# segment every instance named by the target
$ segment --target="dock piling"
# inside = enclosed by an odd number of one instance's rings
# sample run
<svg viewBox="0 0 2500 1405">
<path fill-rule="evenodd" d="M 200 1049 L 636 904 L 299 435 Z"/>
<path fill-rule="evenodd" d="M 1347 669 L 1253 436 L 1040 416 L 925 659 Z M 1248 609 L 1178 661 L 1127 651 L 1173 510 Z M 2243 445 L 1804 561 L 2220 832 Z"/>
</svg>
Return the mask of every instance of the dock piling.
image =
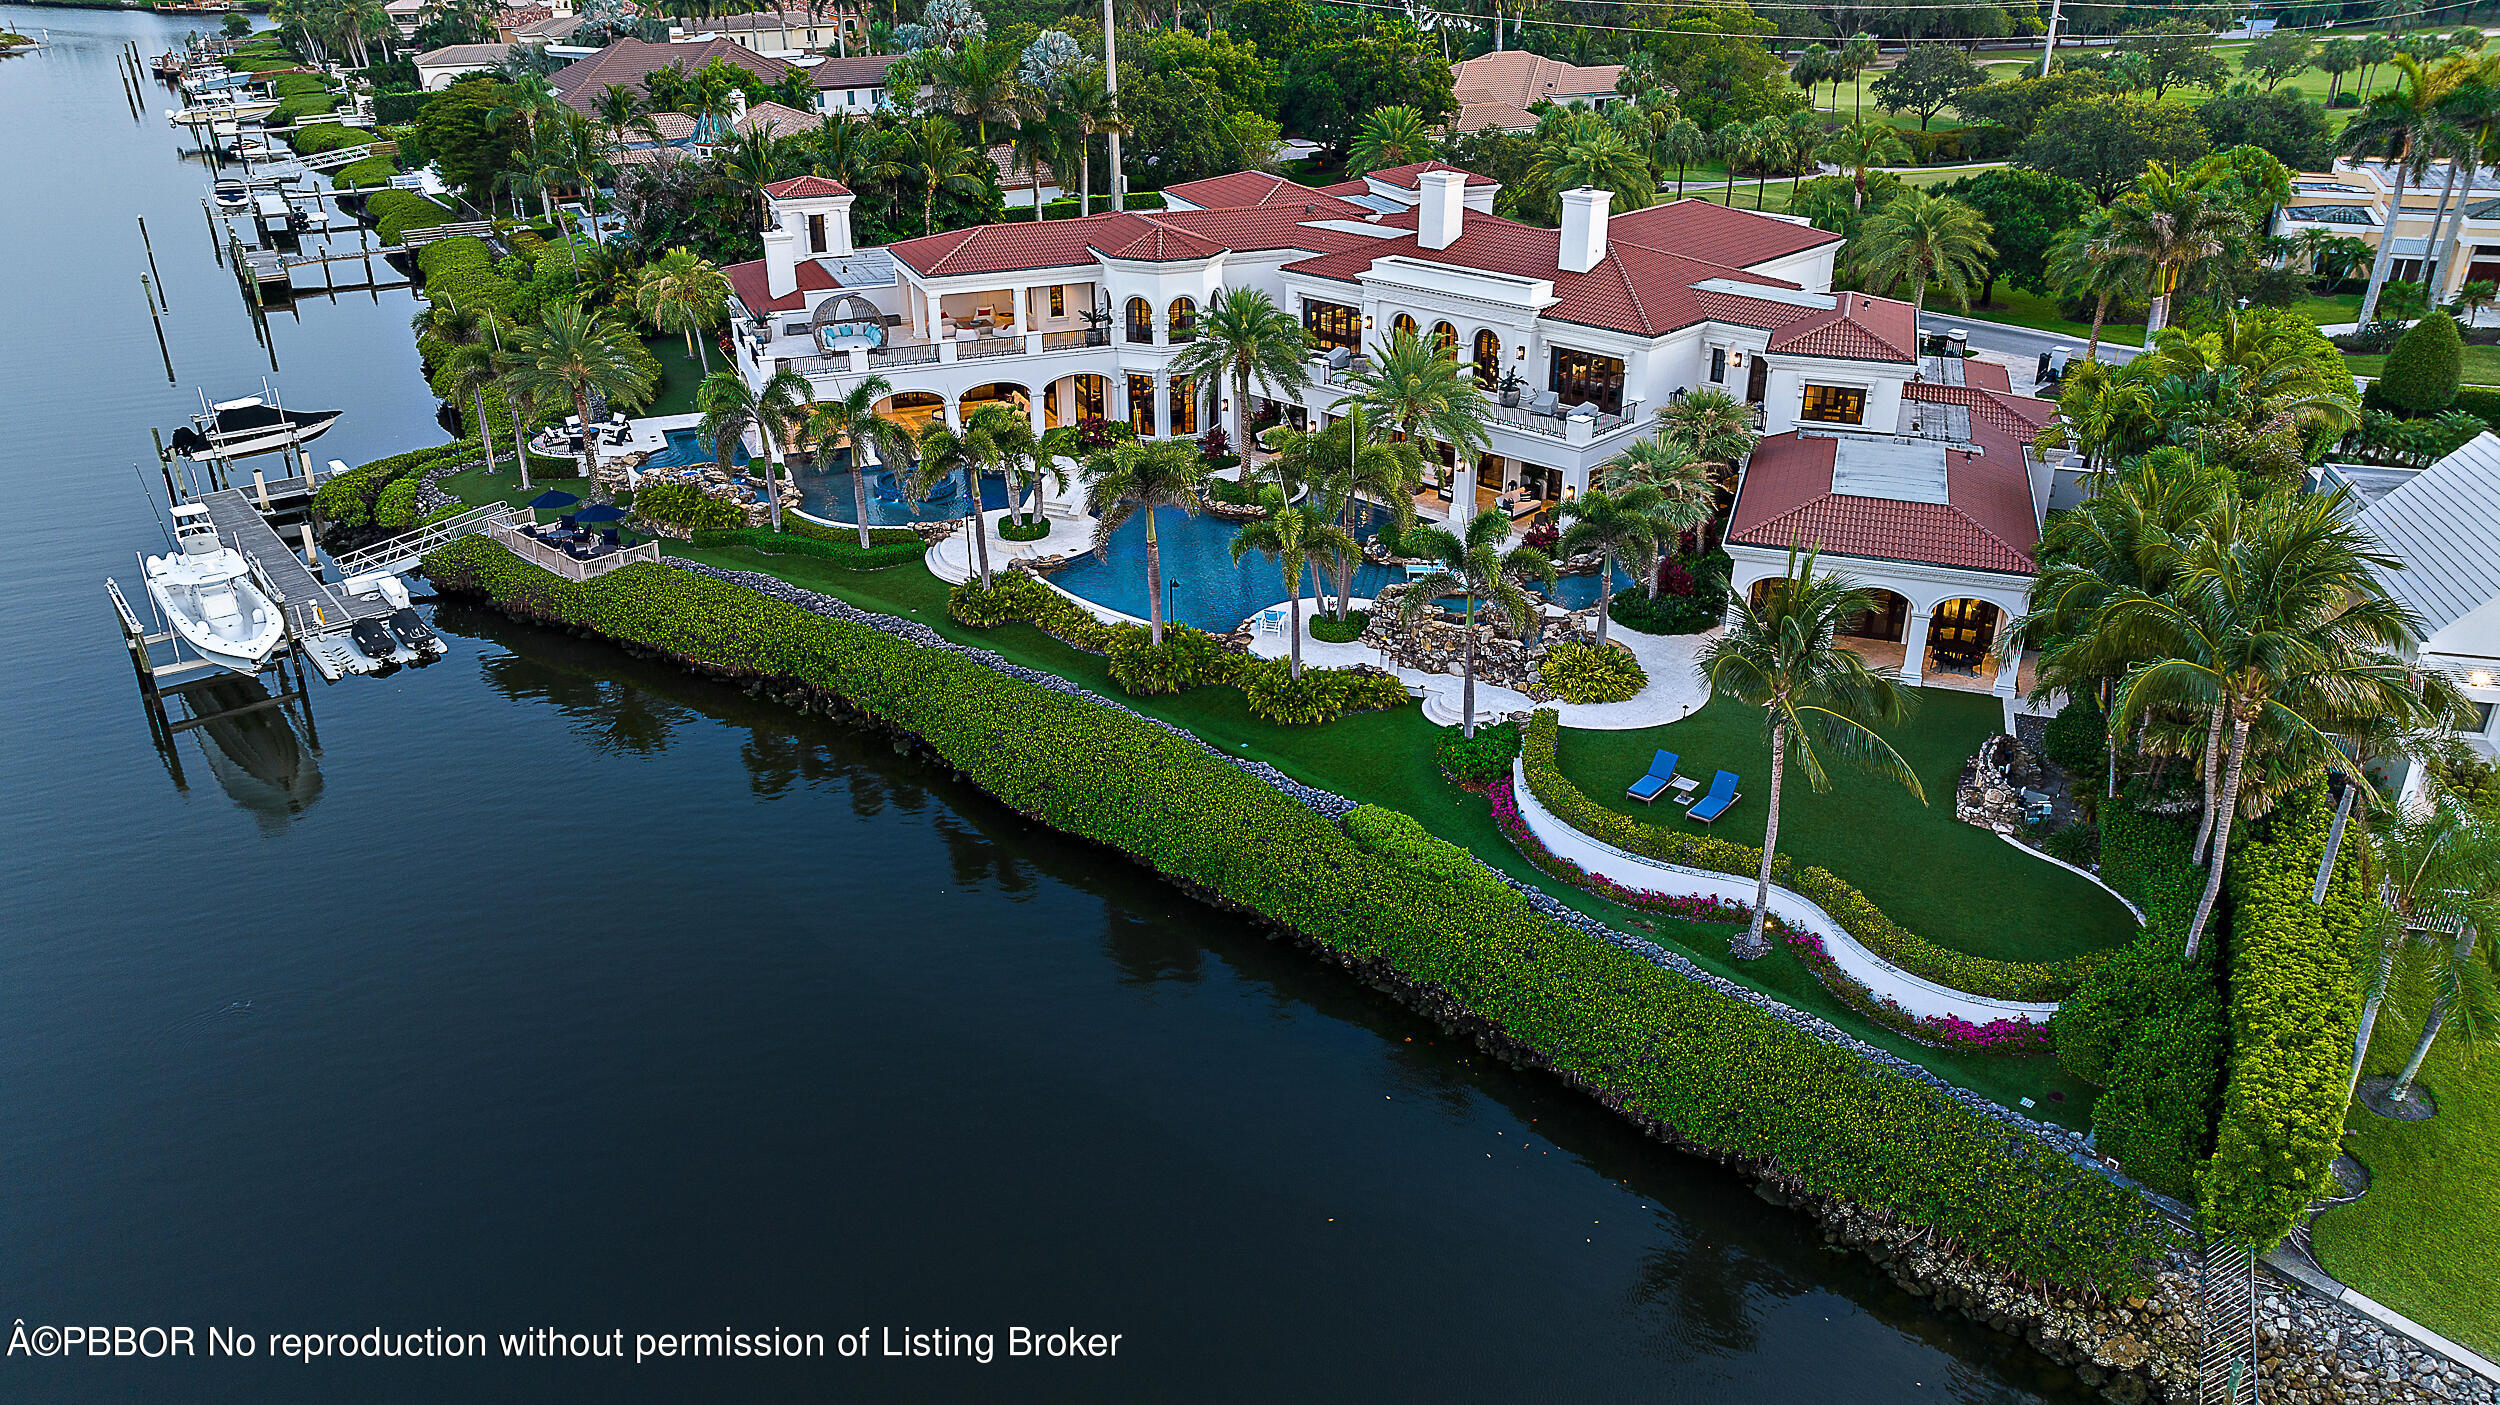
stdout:
<svg viewBox="0 0 2500 1405">
<path fill-rule="evenodd" d="M 143 298 L 146 302 L 160 347 L 160 352 L 168 377 L 169 384 L 176 382 L 176 375 L 170 359 L 170 353 L 163 330 L 154 292 L 147 275 L 142 274 L 140 278 L 143 290 Z"/>
<path fill-rule="evenodd" d="M 143 215 L 136 217 L 150 271 L 155 277 L 156 297 L 164 311 L 170 311 L 169 303 L 165 301 L 163 280 L 153 255 L 152 246 Z"/>
</svg>

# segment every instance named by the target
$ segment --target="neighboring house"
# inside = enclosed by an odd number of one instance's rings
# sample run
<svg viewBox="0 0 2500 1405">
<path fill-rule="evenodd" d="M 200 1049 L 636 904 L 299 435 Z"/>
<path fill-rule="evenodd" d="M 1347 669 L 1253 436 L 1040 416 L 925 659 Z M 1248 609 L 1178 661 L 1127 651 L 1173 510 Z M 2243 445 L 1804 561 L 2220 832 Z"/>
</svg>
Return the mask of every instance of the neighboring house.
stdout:
<svg viewBox="0 0 2500 1405">
<path fill-rule="evenodd" d="M 849 50 L 864 43 L 866 36 L 865 22 L 855 7 L 829 4 L 813 11 L 798 6 L 717 17 L 687 36 L 691 39 L 722 37 L 754 51 L 785 59 L 795 59 L 812 52 Z"/>
<path fill-rule="evenodd" d="M 1033 209 L 1037 201 L 1044 204 L 1070 193 L 1059 186 L 1056 173 L 1047 162 L 1039 163 L 1036 170 L 1030 171 L 1015 163 L 1013 146 L 1007 143 L 998 143 L 989 148 L 987 155 L 995 170 L 998 184 L 1005 197 L 1005 204 L 1011 208 Z"/>
<path fill-rule="evenodd" d="M 2338 160 L 2331 171 L 2295 175 L 2293 199 L 2275 213 L 2273 233 L 2291 239 L 2310 229 L 2361 240 L 2376 253 L 2383 235 L 2395 181 L 2386 162 Z M 2433 300 L 2439 304 L 2453 300 L 2466 281 L 2500 279 L 2500 173 L 2486 167 L 2475 170 L 2470 187 L 2460 189 L 2451 199 L 2464 205 L 2464 223 L 2457 257 Z M 2427 174 L 2408 178 L 2389 277 L 2395 281 L 2419 282 L 2426 277 L 2434 252 L 2429 249 L 2433 221 L 2450 176 L 2450 162 L 2434 161 Z"/>
<path fill-rule="evenodd" d="M 788 137 L 818 129 L 820 121 L 817 115 L 770 100 L 748 106 L 741 92 L 732 96 L 732 130 L 741 135 L 760 131 L 776 137 Z"/>
<path fill-rule="evenodd" d="M 777 84 L 796 69 L 781 60 L 756 53 L 726 39 L 715 38 L 696 43 L 655 44 L 624 37 L 554 73 L 548 81 L 566 104 L 587 116 L 596 116 L 596 99 L 610 85 L 621 84 L 646 97 L 649 74 L 674 63 L 691 76 L 719 58 L 749 72 L 764 84 Z"/>
<path fill-rule="evenodd" d="M 2357 521 L 2402 568 L 2384 573 L 2384 587 L 2418 617 L 2422 631 L 2411 651 L 2421 662 L 2447 670 L 2460 682 L 2479 715 L 2465 739 L 2486 762 L 2500 755 L 2500 605 L 2500 538 L 2491 529 L 2500 519 L 2500 438 L 2486 431 L 2446 457 L 2378 496 L 2358 513 Z M 2418 767 L 2400 781 L 2399 794 L 2409 799 L 2425 780 Z M 2360 488 L 2365 499 L 2381 485 Z"/>
<path fill-rule="evenodd" d="M 416 31 L 422 24 L 427 12 L 439 4 L 441 0 L 387 0 L 384 9 L 385 16 L 394 26 L 400 39 L 405 41 L 413 38 Z"/>
<path fill-rule="evenodd" d="M 885 89 L 887 72 L 902 56 L 889 54 L 802 58 L 794 62 L 808 72 L 818 111 L 826 115 L 867 115 L 894 107 Z M 924 83 L 921 93 L 925 96 L 930 89 Z"/>
<path fill-rule="evenodd" d="M 1464 132 L 1484 129 L 1523 130 L 1535 127 L 1536 119 L 1529 109 L 1539 102 L 1602 108 L 1622 99 L 1615 86 L 1622 71 L 1621 65 L 1579 66 L 1524 51 L 1513 50 L 1484 55 L 1452 66 L 1454 95 L 1460 110 L 1452 128 Z"/>
<path fill-rule="evenodd" d="M 584 21 L 577 15 L 550 15 L 534 19 L 507 31 L 507 37 L 514 43 L 544 47 L 564 45 Z"/>
<path fill-rule="evenodd" d="M 511 45 L 497 43 L 446 46 L 417 55 L 413 61 L 421 88 L 428 91 L 438 91 L 449 87 L 456 78 L 472 73 L 491 72 L 500 69 L 511 49 Z"/>
</svg>

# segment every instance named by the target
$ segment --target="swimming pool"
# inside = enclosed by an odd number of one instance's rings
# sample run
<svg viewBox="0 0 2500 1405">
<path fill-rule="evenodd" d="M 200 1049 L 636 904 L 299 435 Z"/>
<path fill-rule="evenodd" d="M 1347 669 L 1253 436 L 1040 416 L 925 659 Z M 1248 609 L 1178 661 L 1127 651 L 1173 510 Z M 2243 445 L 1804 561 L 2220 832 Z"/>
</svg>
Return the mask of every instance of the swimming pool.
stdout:
<svg viewBox="0 0 2500 1405">
<path fill-rule="evenodd" d="M 653 453 L 641 466 L 641 471 L 715 463 L 710 446 L 698 429 L 680 428 L 666 431 L 667 446 Z M 750 457 L 741 443 L 733 447 L 731 463 L 735 465 L 747 463 Z"/>
<path fill-rule="evenodd" d="M 1203 514 L 1193 517 L 1165 509 L 1156 519 L 1164 579 L 1179 583 L 1166 594 L 1171 619 L 1214 632 L 1229 632 L 1255 613 L 1285 599 L 1289 593 L 1279 565 L 1261 552 L 1248 552 L 1236 564 L 1228 553 L 1239 526 Z M 1106 557 L 1089 554 L 1049 579 L 1083 599 L 1142 618 L 1147 612 L 1143 514 L 1137 514 L 1113 534 Z M 1551 597 L 1567 608 L 1583 608 L 1597 599 L 1598 576 L 1563 576 Z M 1406 571 L 1365 562 L 1356 572 L 1352 595 L 1361 599 L 1406 578 Z M 1617 570 L 1618 590 L 1631 579 Z M 1367 541 L 1372 532 L 1358 527 L 1356 536 Z"/>
<path fill-rule="evenodd" d="M 934 486 L 930 499 L 916 504 L 908 499 L 889 470 L 882 467 L 871 470 L 868 504 L 870 526 L 896 526 L 965 516 L 960 478 L 951 477 Z M 854 519 L 855 503 L 847 450 L 835 451 L 826 467 L 799 466 L 791 468 L 791 480 L 801 494 L 800 510 L 820 518 L 849 524 Z M 985 511 L 1008 506 L 1008 489 L 1002 479 L 985 476 L 980 487 Z"/>
</svg>

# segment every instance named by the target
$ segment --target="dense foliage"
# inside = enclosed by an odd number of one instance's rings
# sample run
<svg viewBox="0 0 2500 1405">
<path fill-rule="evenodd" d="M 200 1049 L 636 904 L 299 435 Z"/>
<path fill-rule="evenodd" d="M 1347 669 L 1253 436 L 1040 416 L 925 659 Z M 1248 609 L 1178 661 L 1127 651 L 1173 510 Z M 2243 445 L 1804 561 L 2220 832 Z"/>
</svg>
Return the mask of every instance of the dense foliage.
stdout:
<svg viewBox="0 0 2500 1405">
<path fill-rule="evenodd" d="M 2074 778 L 2079 789 L 2087 786 L 2102 773 L 2106 750 L 2107 721 L 2101 709 L 2088 697 L 2072 697 L 2045 726 L 2042 748 L 2045 758 Z"/>
<path fill-rule="evenodd" d="M 1488 785 L 1509 772 L 1520 747 L 1521 729 L 1518 723 L 1507 721 L 1479 728 L 1472 739 L 1456 727 L 1437 729 L 1435 736 L 1435 758 L 1443 775 L 1466 786 Z"/>
<path fill-rule="evenodd" d="M 704 492 L 697 484 L 665 481 L 647 484 L 635 494 L 634 509 L 636 516 L 649 523 L 701 530 L 743 529 L 748 525 L 745 509 L 736 502 Z"/>
<path fill-rule="evenodd" d="M 478 457 L 480 450 L 477 440 L 467 439 L 444 445 L 414 450 L 376 460 L 334 476 L 322 484 L 315 494 L 314 513 L 326 531 L 335 529 L 351 531 L 376 527 L 376 506 L 387 488 L 404 479 L 412 482 L 429 469 Z M 414 486 L 410 488 L 409 506 L 412 510 Z"/>
<path fill-rule="evenodd" d="M 2456 321 L 2445 313 L 2435 313 L 2418 321 L 2399 338 L 2384 364 L 2371 397 L 2410 415 L 2432 415 L 2448 408 L 2458 397 L 2464 348 Z"/>
<path fill-rule="evenodd" d="M 1599 704 L 1625 701 L 1639 693 L 1648 683 L 1647 674 L 1631 651 L 1616 643 L 1603 646 L 1579 639 L 1566 639 L 1552 646 L 1538 669 L 1541 681 L 1567 704 Z"/>
<path fill-rule="evenodd" d="M 1049 826 L 1108 845 L 1219 900 L 1245 906 L 1351 959 L 1377 961 L 1519 1041 L 1630 1112 L 1660 1120 L 1699 1148 L 1771 1167 L 1804 1192 L 1841 1196 L 1909 1218 L 2021 1278 L 2113 1293 L 2141 1292 L 2171 1236 L 2141 1201 L 2027 1135 L 1971 1110 L 1923 1082 L 1812 1037 L 1755 1007 L 1546 919 L 1488 870 L 1428 875 L 1368 851 L 1327 820 L 1209 753 L 1200 743 L 1144 721 L 858 625 L 830 620 L 706 576 L 637 564 L 577 586 L 526 566 L 494 543 L 473 536 L 428 557 L 427 573 L 441 590 L 489 597 L 513 613 L 669 653 L 720 677 L 808 685 L 910 733 L 1005 803 Z"/>
</svg>

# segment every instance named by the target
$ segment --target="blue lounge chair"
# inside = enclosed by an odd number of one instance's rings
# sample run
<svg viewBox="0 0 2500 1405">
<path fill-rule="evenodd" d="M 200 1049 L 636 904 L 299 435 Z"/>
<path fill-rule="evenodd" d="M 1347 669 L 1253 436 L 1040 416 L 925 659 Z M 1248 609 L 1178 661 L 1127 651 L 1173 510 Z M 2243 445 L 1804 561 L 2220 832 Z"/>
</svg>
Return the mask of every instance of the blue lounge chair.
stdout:
<svg viewBox="0 0 2500 1405">
<path fill-rule="evenodd" d="M 1675 775 L 1679 757 L 1677 753 L 1658 749 L 1654 755 L 1647 773 L 1632 784 L 1627 791 L 1627 796 L 1645 803 L 1651 803 L 1668 788 Z"/>
<path fill-rule="evenodd" d="M 1719 817 L 1742 796 L 1737 789 L 1740 779 L 1735 773 L 1718 770 L 1708 791 L 1691 806 L 1690 817 L 1702 823 L 1710 823 Z"/>
</svg>

